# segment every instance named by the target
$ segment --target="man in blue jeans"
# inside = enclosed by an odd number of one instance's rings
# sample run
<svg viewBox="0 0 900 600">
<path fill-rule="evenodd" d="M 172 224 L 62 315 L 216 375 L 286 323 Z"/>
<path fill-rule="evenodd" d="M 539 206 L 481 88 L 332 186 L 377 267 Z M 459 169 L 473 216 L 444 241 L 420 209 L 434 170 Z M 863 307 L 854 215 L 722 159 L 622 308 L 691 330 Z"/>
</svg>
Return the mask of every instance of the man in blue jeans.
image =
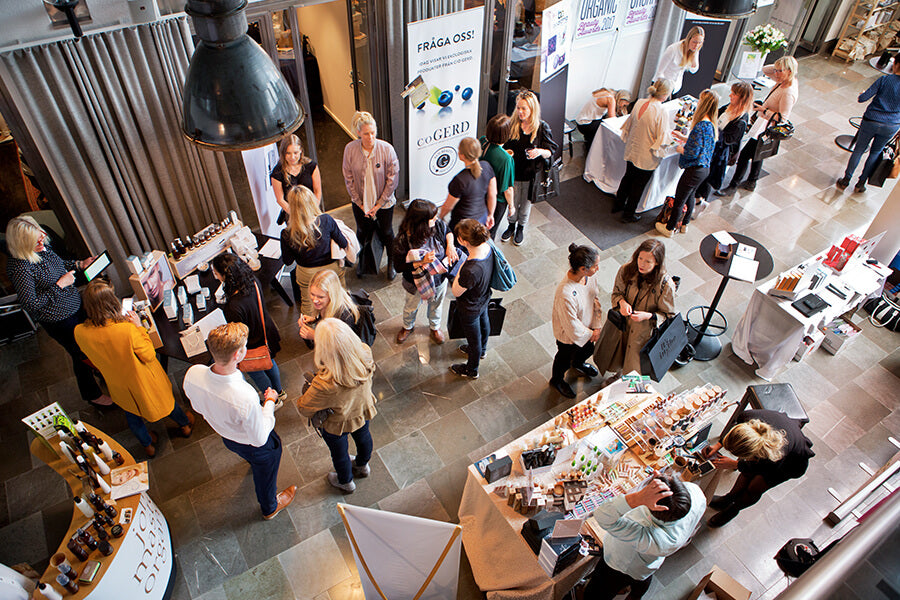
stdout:
<svg viewBox="0 0 900 600">
<path fill-rule="evenodd" d="M 256 494 L 264 519 L 270 520 L 291 503 L 296 492 L 296 485 L 292 485 L 277 494 L 277 477 L 283 445 L 274 428 L 275 422 L 274 409 L 278 394 L 271 388 L 266 389 L 264 406 L 260 406 L 257 393 L 251 385 L 245 381 L 237 365 L 245 358 L 248 327 L 241 323 L 228 323 L 211 330 L 207 340 L 207 346 L 214 360 L 213 366 L 195 365 L 186 372 L 183 388 L 195 411 L 203 416 L 213 429 L 221 436 L 226 447 L 240 456 L 251 465 Z"/>
<path fill-rule="evenodd" d="M 866 188 L 865 184 L 887 143 L 900 129 L 900 58 L 895 57 L 893 61 L 892 74 L 882 76 L 858 97 L 858 102 L 862 103 L 874 97 L 862 117 L 853 150 L 843 177 L 836 182 L 836 187 L 841 190 L 848 187 L 864 151 L 871 140 L 871 150 L 855 187 L 855 193 L 865 192 Z"/>
</svg>

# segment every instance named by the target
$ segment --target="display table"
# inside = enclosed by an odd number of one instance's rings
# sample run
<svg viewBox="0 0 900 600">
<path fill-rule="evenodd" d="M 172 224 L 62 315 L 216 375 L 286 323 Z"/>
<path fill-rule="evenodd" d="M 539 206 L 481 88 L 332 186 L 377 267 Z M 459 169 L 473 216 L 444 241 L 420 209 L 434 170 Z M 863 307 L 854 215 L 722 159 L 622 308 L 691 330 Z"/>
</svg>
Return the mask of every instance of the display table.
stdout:
<svg viewBox="0 0 900 600">
<path fill-rule="evenodd" d="M 603 119 L 585 160 L 584 179 L 593 183 L 602 191 L 608 194 L 615 194 L 625 173 L 627 163 L 624 159 L 625 143 L 621 136 L 622 128 L 628 116 Z M 644 212 L 663 205 L 666 196 L 673 196 L 682 171 L 678 165 L 678 155 L 673 144 L 666 149 L 666 156 L 661 160 L 637 205 L 636 212 Z M 674 129 L 674 118 L 682 104 L 679 100 L 671 100 L 662 104 Z"/>
<path fill-rule="evenodd" d="M 736 327 L 732 342 L 733 349 L 736 355 L 749 364 L 757 363 L 756 375 L 768 381 L 791 361 L 805 335 L 838 316 L 856 308 L 866 299 L 880 292 L 885 282 L 886 268 L 874 268 L 864 263 L 857 263 L 846 266 L 842 274 L 830 273 L 824 282 L 817 287 L 815 293 L 830 305 L 817 314 L 807 317 L 791 306 L 792 300 L 772 296 L 767 293 L 776 283 L 777 277 L 767 281 L 754 290 L 744 314 Z M 827 289 L 828 284 L 845 285 L 853 292 L 842 298 Z M 825 257 L 824 252 L 803 263 L 811 268 Z"/>
<path fill-rule="evenodd" d="M 554 419 L 540 426 L 496 451 L 496 457 L 510 456 L 513 463 L 511 475 L 489 484 L 474 465 L 469 466 L 459 510 L 463 541 L 476 583 L 489 600 L 522 599 L 559 599 L 593 568 L 594 557 L 579 555 L 573 563 L 551 578 L 539 564 L 538 558 L 520 533 L 523 526 L 536 509 L 523 514 L 514 509 L 503 492 L 512 487 L 529 484 L 520 460 L 523 450 L 540 446 L 545 439 L 562 437 L 553 466 L 535 470 L 532 481 L 543 487 L 578 470 L 572 466 L 584 452 L 585 444 L 593 445 L 596 432 L 614 430 L 622 449 L 612 465 L 594 471 L 583 477 L 588 484 L 584 498 L 596 503 L 639 486 L 650 477 L 652 469 L 670 465 L 675 449 L 669 442 L 682 437 L 681 443 L 703 429 L 723 412 L 725 391 L 709 385 L 675 396 L 664 398 L 649 388 L 646 394 L 624 394 L 624 385 L 620 380 L 601 390 Z M 679 414 L 684 427 L 676 436 L 655 426 L 652 434 L 661 437 L 656 445 L 646 443 L 647 436 L 631 426 L 652 410 L 663 420 L 663 415 Z M 587 414 L 607 415 L 593 425 L 575 428 L 571 415 Z M 685 401 L 698 402 L 694 408 L 686 409 Z M 670 423 L 666 426 L 673 431 L 679 426 Z M 578 503 L 588 512 L 587 504 Z M 654 447 L 662 452 L 649 451 Z"/>
<path fill-rule="evenodd" d="M 707 307 L 694 307 L 701 309 L 706 309 L 701 326 L 696 327 L 689 321 L 689 331 L 688 338 L 695 351 L 694 359 L 702 361 L 708 361 L 714 359 L 720 354 L 722 346 L 718 338 L 727 328 L 727 323 L 714 335 L 708 335 L 708 330 L 726 286 L 730 279 L 729 272 L 731 265 L 731 258 L 724 260 L 716 259 L 715 254 L 717 242 L 713 234 L 709 234 L 700 241 L 700 254 L 705 263 L 722 278 L 711 305 Z M 773 260 L 770 253 L 761 244 L 745 235 L 729 232 L 730 236 L 740 243 L 756 249 L 755 259 L 759 264 L 756 276 L 756 281 L 763 279 L 771 273 L 773 268 Z"/>
<path fill-rule="evenodd" d="M 133 516 L 129 524 L 122 524 L 125 533 L 119 538 L 110 537 L 108 541 L 113 546 L 113 554 L 104 557 L 97 549 L 89 553 L 88 560 L 98 560 L 102 565 L 91 584 L 81 584 L 77 594 L 68 594 L 56 583 L 57 569 L 51 566 L 45 572 L 39 581 L 50 584 L 68 600 L 161 600 L 171 597 L 176 572 L 171 538 L 167 522 L 159 509 L 145 492 L 114 501 L 103 495 L 104 500 L 115 506 L 119 514 L 113 519 L 118 524 L 123 508 L 132 508 Z M 82 473 L 66 459 L 54 455 L 41 439 L 35 438 L 30 445 L 31 453 L 52 468 L 65 479 L 74 496 L 81 493 L 82 484 L 72 473 Z M 74 569 L 80 575 L 85 563 L 78 560 L 65 545 L 78 528 L 84 526 L 89 520 L 72 504 L 73 515 L 71 524 L 57 552 L 64 553 Z M 123 466 L 135 465 L 135 459 L 112 438 L 87 424 L 89 431 L 106 442 L 125 459 Z M 36 589 L 32 597 L 36 600 L 45 600 Z M 50 443 L 58 443 L 58 437 L 54 437 Z"/>
<path fill-rule="evenodd" d="M 197 364 L 209 364 L 212 358 L 207 351 L 188 358 L 181 343 L 180 332 L 187 328 L 182 319 L 183 309 L 179 306 L 176 319 L 169 321 L 162 307 L 152 313 L 163 345 L 157 349 L 164 368 L 168 367 L 168 358 L 176 358 L 182 361 Z M 284 264 L 281 258 L 275 259 L 259 255 L 260 267 L 254 274 L 261 285 L 260 289 L 265 291 L 265 284 L 269 284 L 290 307 L 293 303 L 281 284 L 279 276 Z M 215 278 L 210 267 L 206 272 L 196 271 L 201 287 L 210 288 L 210 296 L 206 301 L 206 307 L 203 311 L 197 310 L 195 294 L 189 295 L 188 302 L 192 308 L 195 323 L 218 307 L 213 296 L 220 283 Z M 268 240 L 278 240 L 255 232 L 255 235 L 260 249 Z"/>
</svg>

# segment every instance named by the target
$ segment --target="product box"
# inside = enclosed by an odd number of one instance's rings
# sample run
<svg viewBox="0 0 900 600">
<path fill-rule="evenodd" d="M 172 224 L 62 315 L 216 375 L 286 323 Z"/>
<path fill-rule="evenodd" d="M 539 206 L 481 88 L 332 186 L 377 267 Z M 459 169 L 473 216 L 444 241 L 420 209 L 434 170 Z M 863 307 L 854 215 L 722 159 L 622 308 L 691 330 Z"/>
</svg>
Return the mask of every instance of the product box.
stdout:
<svg viewBox="0 0 900 600">
<path fill-rule="evenodd" d="M 794 361 L 799 362 L 817 350 L 822 344 L 825 338 L 825 334 L 821 330 L 815 329 L 809 334 L 804 336 L 793 358 Z"/>
<path fill-rule="evenodd" d="M 749 600 L 752 592 L 746 588 L 717 566 L 714 566 L 712 571 L 702 579 L 685 600 L 697 600 L 704 592 L 713 594 L 717 600 Z"/>
<path fill-rule="evenodd" d="M 835 319 L 822 329 L 824 336 L 821 346 L 831 354 L 835 354 L 848 342 L 857 336 L 861 330 L 859 327 L 852 323 L 846 315 L 844 315 Z"/>
</svg>

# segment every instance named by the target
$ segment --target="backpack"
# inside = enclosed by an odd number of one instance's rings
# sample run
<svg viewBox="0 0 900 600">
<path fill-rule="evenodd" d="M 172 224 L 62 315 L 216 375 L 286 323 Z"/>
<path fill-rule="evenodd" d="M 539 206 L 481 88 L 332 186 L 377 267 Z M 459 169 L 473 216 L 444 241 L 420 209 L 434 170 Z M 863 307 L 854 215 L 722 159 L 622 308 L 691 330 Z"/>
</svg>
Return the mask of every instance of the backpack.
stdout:
<svg viewBox="0 0 900 600">
<path fill-rule="evenodd" d="M 352 299 L 359 309 L 359 318 L 356 324 L 357 333 L 362 341 L 371 347 L 374 343 L 376 334 L 375 322 L 373 304 L 365 290 L 360 290 L 349 293 Z"/>
<path fill-rule="evenodd" d="M 492 240 L 488 240 L 492 249 L 493 263 L 493 271 L 490 282 L 490 287 L 495 290 L 503 292 L 508 291 L 516 284 L 517 278 L 511 266 L 499 248 L 494 244 Z"/>
</svg>

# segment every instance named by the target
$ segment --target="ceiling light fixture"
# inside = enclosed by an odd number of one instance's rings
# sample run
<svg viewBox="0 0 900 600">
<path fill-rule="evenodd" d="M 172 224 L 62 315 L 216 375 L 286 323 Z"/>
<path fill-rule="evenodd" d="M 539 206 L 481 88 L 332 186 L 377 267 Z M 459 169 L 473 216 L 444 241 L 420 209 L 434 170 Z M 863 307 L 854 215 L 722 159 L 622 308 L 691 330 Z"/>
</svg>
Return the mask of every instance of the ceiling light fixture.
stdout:
<svg viewBox="0 0 900 600">
<path fill-rule="evenodd" d="M 751 15 L 757 11 L 757 0 L 673 0 L 674 4 L 686 11 L 704 16 L 716 18 L 728 18 L 733 19 L 745 17 Z"/>
<path fill-rule="evenodd" d="M 264 146 L 295 130 L 304 121 L 304 114 L 279 70 L 258 44 L 247 35 L 246 0 L 188 0 L 185 10 L 191 18 L 197 35 L 201 40 L 192 56 L 183 91 L 183 133 L 194 143 L 215 150 L 242 150 Z"/>
</svg>

